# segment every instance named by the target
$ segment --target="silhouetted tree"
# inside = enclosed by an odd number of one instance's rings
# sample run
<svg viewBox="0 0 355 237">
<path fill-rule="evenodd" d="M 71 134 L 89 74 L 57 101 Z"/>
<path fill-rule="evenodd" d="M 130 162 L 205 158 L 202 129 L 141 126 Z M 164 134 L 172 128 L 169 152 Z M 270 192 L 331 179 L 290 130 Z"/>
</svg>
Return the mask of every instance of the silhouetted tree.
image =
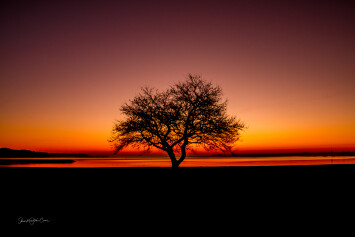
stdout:
<svg viewBox="0 0 355 237">
<path fill-rule="evenodd" d="M 224 152 L 231 152 L 232 145 L 239 139 L 239 131 L 244 128 L 244 124 L 234 117 L 229 117 L 226 113 L 226 109 L 227 101 L 221 102 L 222 98 L 222 90 L 219 86 L 214 87 L 211 82 L 207 82 L 201 79 L 201 76 L 189 74 L 185 81 L 177 83 L 165 91 L 159 91 L 155 89 L 146 87 L 142 89 L 142 93 L 123 105 L 120 110 L 126 116 L 126 120 L 117 121 L 113 129 L 113 135 L 110 141 L 114 143 L 115 153 L 120 151 L 127 146 L 138 147 L 142 146 L 149 150 L 153 147 L 163 150 L 169 155 L 173 167 L 178 167 L 186 156 L 186 151 L 193 144 L 197 146 L 201 146 L 208 151 L 216 150 L 220 150 Z M 177 153 L 181 154 L 179 159 L 175 158 Z"/>
</svg>

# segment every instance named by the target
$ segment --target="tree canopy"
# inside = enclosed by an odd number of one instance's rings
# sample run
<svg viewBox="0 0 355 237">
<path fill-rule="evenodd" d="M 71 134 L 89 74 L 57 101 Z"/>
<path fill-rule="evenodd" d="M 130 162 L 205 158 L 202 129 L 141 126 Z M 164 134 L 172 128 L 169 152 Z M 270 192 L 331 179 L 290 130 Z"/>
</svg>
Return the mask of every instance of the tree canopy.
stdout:
<svg viewBox="0 0 355 237">
<path fill-rule="evenodd" d="M 222 101 L 222 89 L 218 86 L 213 86 L 212 82 L 207 82 L 198 75 L 189 74 L 186 80 L 175 84 L 165 91 L 160 91 L 156 89 L 148 87 L 144 87 L 139 95 L 123 105 L 120 110 L 125 115 L 125 119 L 116 121 L 110 142 L 113 142 L 116 153 L 129 146 L 136 148 L 143 147 L 148 151 L 153 147 L 167 152 L 171 160 L 173 167 L 178 167 L 186 156 L 186 150 L 193 146 L 202 147 L 208 151 L 212 151 L 219 150 L 225 152 L 231 152 L 231 148 L 239 138 L 239 132 L 244 128 L 244 124 L 232 116 L 228 116 L 226 110 L 227 100 Z M 176 158 L 175 153 L 181 153 L 180 159 Z"/>
</svg>

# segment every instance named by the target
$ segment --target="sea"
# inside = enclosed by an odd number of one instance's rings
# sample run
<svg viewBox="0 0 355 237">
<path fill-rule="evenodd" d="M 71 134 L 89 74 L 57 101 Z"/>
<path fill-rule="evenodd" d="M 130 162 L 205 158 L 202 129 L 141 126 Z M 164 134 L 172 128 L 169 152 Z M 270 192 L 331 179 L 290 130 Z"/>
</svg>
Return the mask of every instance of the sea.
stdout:
<svg viewBox="0 0 355 237">
<path fill-rule="evenodd" d="M 106 168 L 115 167 L 171 167 L 171 163 L 169 157 L 138 156 L 140 157 L 99 157 L 81 158 L 75 157 L 41 158 L 0 158 L 0 167 L 33 167 L 56 168 Z M 303 165 L 320 165 L 343 164 L 355 164 L 355 156 L 286 156 L 284 157 L 187 157 L 180 165 L 180 167 L 226 167 L 249 166 L 280 166 Z"/>
</svg>

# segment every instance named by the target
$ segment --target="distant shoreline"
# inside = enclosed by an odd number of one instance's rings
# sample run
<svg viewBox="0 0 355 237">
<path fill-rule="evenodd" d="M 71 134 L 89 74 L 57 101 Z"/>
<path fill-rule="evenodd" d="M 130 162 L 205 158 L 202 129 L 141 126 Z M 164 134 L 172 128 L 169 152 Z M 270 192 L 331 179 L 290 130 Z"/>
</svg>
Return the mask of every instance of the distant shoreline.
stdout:
<svg viewBox="0 0 355 237">
<path fill-rule="evenodd" d="M 38 159 L 45 158 L 98 158 L 96 157 L 105 158 L 112 158 L 133 157 L 139 157 L 143 155 L 137 154 L 121 155 L 119 154 L 115 156 L 107 155 L 98 155 L 93 156 L 81 153 L 76 153 L 72 154 L 68 153 L 56 153 L 38 152 L 27 150 L 16 150 L 8 148 L 0 148 L 0 158 L 34 158 Z M 207 157 L 290 157 L 294 156 L 317 157 L 321 156 L 324 157 L 334 157 L 351 156 L 355 156 L 355 151 L 351 151 L 347 152 L 299 152 L 271 153 L 273 152 L 265 153 L 243 153 L 221 154 L 209 154 L 205 153 L 197 154 L 188 154 L 189 157 L 196 157 L 200 158 Z M 146 154 L 143 156 L 156 156 L 153 154 Z M 157 155 L 162 157 L 162 154 Z"/>
<path fill-rule="evenodd" d="M 74 160 L 55 159 L 0 159 L 0 165 L 4 165 L 23 164 L 35 164 L 42 163 L 40 164 L 57 163 L 73 163 L 76 161 Z"/>
<path fill-rule="evenodd" d="M 257 154 L 259 153 L 234 154 L 230 156 L 237 157 L 279 157 L 298 156 L 308 156 L 306 157 L 313 156 L 321 156 L 325 157 L 332 156 L 355 156 L 355 152 L 294 152 L 290 153 L 263 153 Z M 223 154 L 221 155 L 216 155 L 216 157 L 221 156 L 223 156 Z"/>
<path fill-rule="evenodd" d="M 16 150 L 8 148 L 0 148 L 0 158 L 46 158 L 57 157 L 55 158 L 62 157 L 92 157 L 88 155 L 81 153 L 77 154 L 61 153 L 52 153 L 42 152 L 38 152 L 27 150 Z"/>
</svg>

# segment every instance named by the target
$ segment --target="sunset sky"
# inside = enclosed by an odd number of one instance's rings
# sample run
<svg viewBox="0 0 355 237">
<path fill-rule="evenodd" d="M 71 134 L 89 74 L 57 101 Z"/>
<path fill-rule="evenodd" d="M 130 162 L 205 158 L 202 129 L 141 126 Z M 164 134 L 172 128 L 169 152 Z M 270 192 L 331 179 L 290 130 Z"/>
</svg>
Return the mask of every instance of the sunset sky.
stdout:
<svg viewBox="0 0 355 237">
<path fill-rule="evenodd" d="M 0 147 L 51 152 L 80 152 L 95 154 L 112 152 L 108 140 L 115 120 L 122 118 L 119 109 L 121 105 L 139 93 L 141 87 L 146 85 L 163 89 L 185 78 L 188 73 L 201 74 L 203 78 L 221 86 L 228 101 L 228 114 L 237 116 L 248 125 L 236 147 L 239 152 L 251 152 L 289 150 L 355 151 L 355 10 L 350 1 L 233 1 L 182 1 L 62 1 L 1 1 L 0 6 Z"/>
</svg>

